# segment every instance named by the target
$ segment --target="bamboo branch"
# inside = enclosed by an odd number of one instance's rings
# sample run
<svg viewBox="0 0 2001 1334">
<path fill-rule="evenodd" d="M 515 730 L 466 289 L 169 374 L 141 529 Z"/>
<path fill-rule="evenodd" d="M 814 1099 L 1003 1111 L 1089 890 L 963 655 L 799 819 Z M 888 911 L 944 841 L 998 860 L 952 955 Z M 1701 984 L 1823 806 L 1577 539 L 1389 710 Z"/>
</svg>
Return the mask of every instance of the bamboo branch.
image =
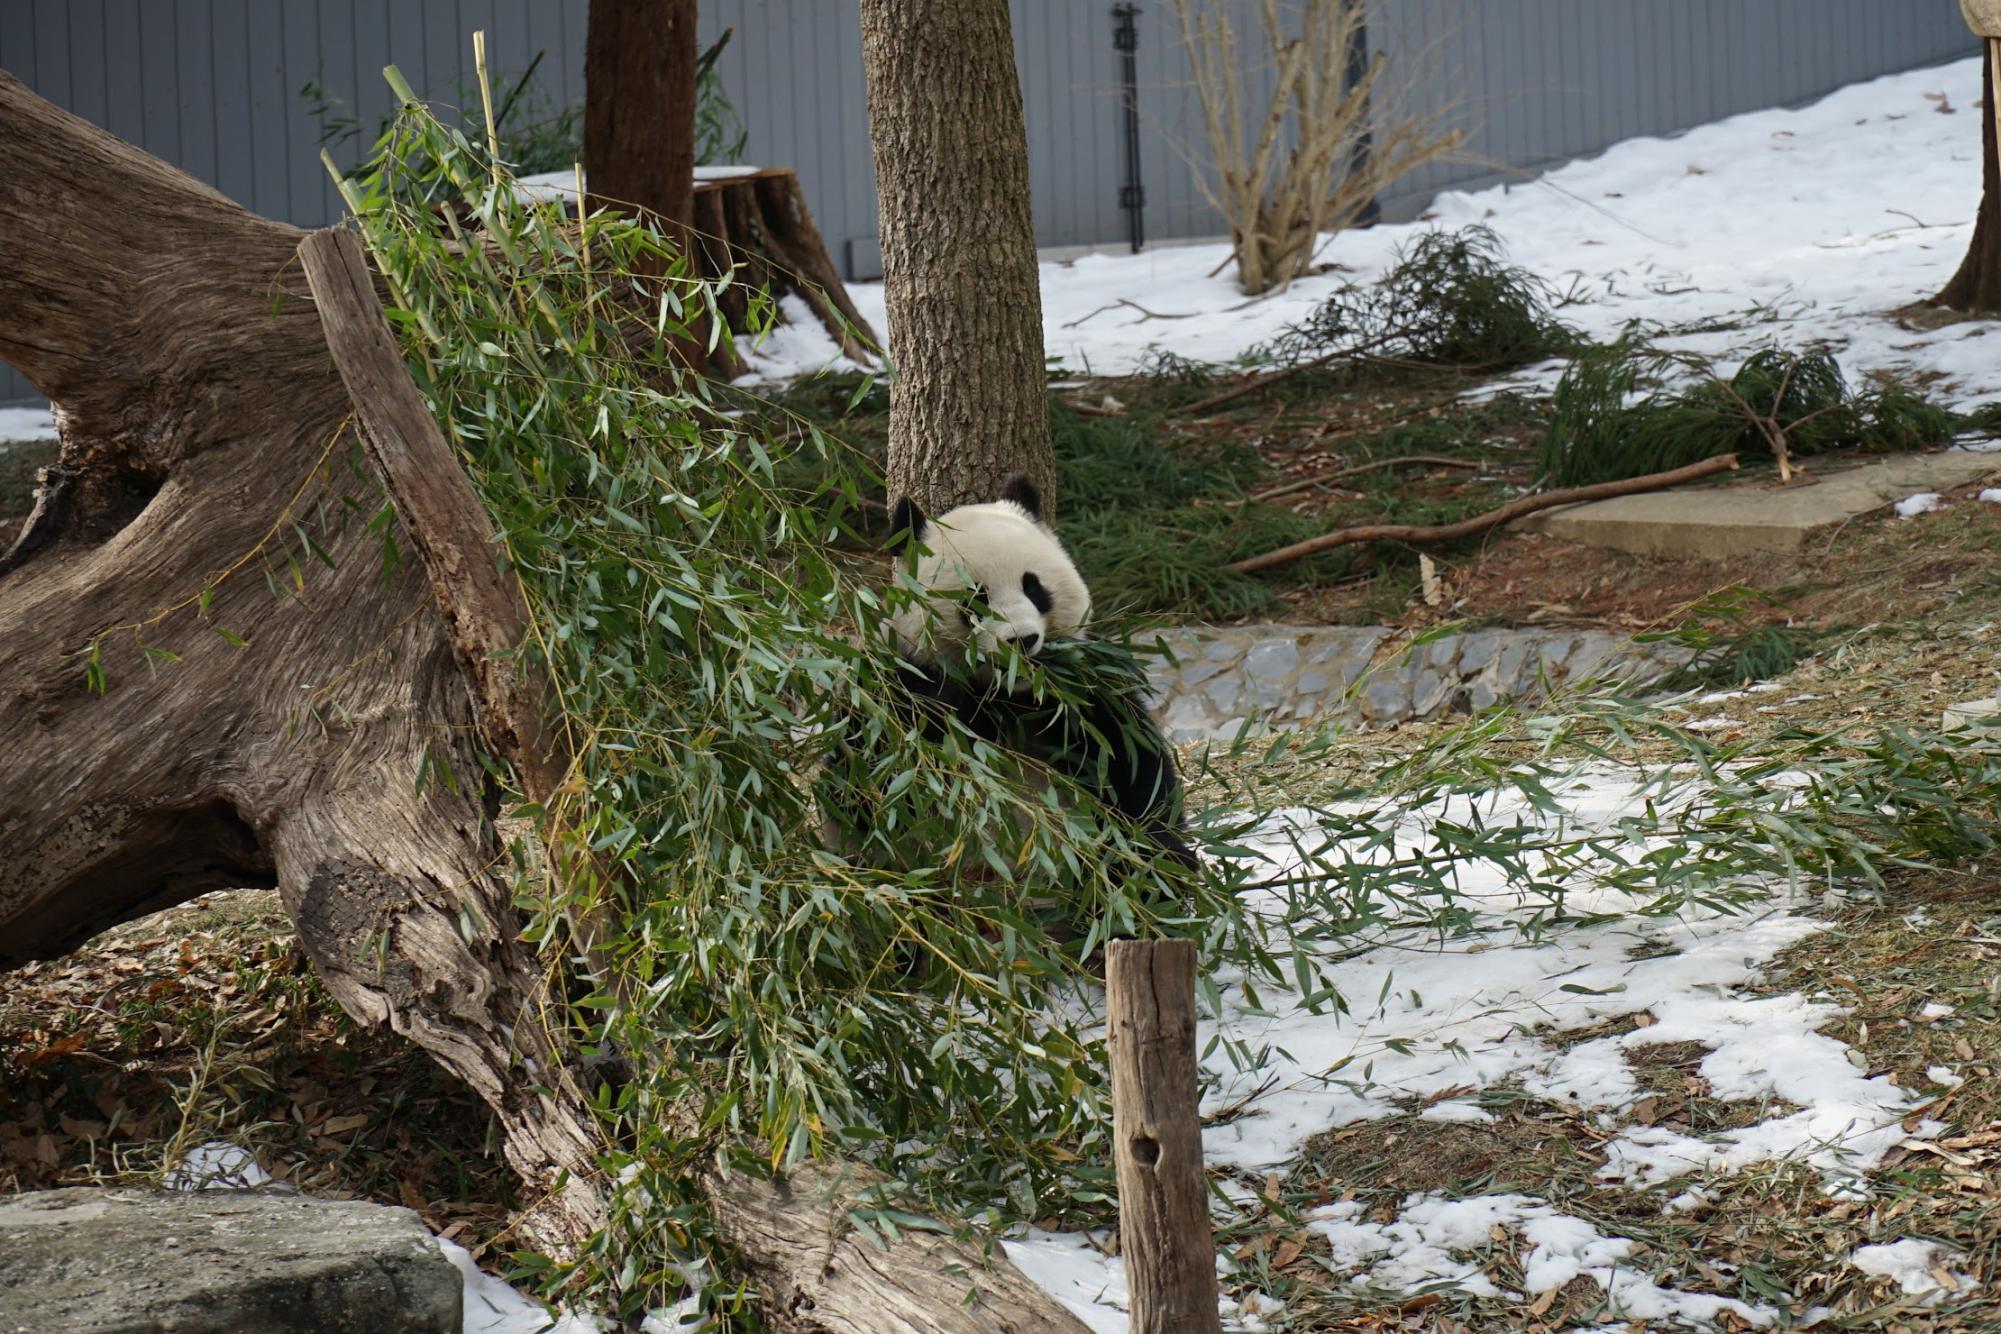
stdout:
<svg viewBox="0 0 2001 1334">
<path fill-rule="evenodd" d="M 1253 573 L 1340 546 L 1377 541 L 1428 543 L 1449 541 L 1485 532 L 1544 509 L 1664 489 L 1738 468 L 1738 456 L 1727 453 L 1670 471 L 1640 477 L 1560 490 L 1523 498 L 1498 509 L 1450 524 L 1435 526 L 1384 524 L 1340 529 L 1225 566 L 1230 573 Z"/>
</svg>

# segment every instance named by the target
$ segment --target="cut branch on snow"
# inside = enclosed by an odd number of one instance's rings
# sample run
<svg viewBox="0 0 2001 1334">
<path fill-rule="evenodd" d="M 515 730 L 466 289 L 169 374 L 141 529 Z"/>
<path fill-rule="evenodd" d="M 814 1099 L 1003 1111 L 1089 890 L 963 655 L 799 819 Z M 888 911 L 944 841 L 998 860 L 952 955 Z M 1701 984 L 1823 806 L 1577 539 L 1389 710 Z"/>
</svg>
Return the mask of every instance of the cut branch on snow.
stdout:
<svg viewBox="0 0 2001 1334">
<path fill-rule="evenodd" d="M 1253 573 L 1345 545 L 1373 542 L 1433 543 L 1460 539 L 1494 529 L 1541 510 L 1668 488 L 1736 469 L 1739 465 L 1735 453 L 1717 456 L 1667 472 L 1528 496 L 1497 509 L 1450 524 L 1434 526 L 1391 524 L 1369 525 L 1340 529 L 1225 566 L 1231 573 Z"/>
</svg>

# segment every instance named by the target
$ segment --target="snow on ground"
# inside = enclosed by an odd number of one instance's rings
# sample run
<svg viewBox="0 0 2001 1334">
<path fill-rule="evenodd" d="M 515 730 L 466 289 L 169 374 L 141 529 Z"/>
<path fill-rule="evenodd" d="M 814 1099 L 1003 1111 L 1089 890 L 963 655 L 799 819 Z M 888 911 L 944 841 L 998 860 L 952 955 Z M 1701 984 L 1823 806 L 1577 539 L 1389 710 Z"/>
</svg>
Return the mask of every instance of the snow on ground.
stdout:
<svg viewBox="0 0 2001 1334">
<path fill-rule="evenodd" d="M 1326 240 L 1319 260 L 1346 268 L 1309 278 L 1263 300 L 1247 300 L 1234 285 L 1223 244 L 1157 247 L 1136 256 L 1104 254 L 1042 264 L 1046 348 L 1072 374 L 1130 373 L 1155 348 L 1210 362 L 1228 362 L 1304 316 L 1343 280 L 1368 281 L 1423 228 L 1485 223 L 1499 233 L 1511 258 L 1579 300 L 1561 312 L 1591 337 L 1607 340 L 1633 319 L 1674 326 L 1758 317 L 1745 328 L 1676 338 L 1670 344 L 1717 355 L 1778 339 L 1790 344 L 1826 341 L 1850 375 L 1907 364 L 1938 370 L 1957 407 L 2001 398 L 2001 362 L 1992 357 L 1982 322 L 1913 332 L 1883 315 L 1942 288 L 1966 250 L 1980 190 L 1980 66 L 1977 59 L 1885 77 L 1838 91 L 1808 107 L 1747 113 L 1670 138 L 1637 138 L 1537 179 L 1437 198 L 1426 221 L 1339 234 Z M 812 319 L 793 320 L 756 351 L 758 378 L 827 366 L 839 356 Z M 855 284 L 848 291 L 878 333 L 886 332 L 881 284 Z M 1559 368 L 1547 365 L 1518 377 L 1522 383 L 1550 383 Z"/>
<path fill-rule="evenodd" d="M 1946 508 L 1941 494 L 1934 492 L 1918 492 L 1896 502 L 1893 508 L 1898 517 L 1908 519 Z"/>
<path fill-rule="evenodd" d="M 460 1271 L 464 1286 L 462 1334 L 597 1334 L 610 1327 L 591 1317 L 566 1314 L 552 1319 L 542 1306 L 518 1292 L 505 1281 L 482 1272 L 466 1249 L 442 1237 L 437 1243 L 451 1263 Z"/>
<path fill-rule="evenodd" d="M 1773 1323 L 1775 1312 L 1737 1300 L 1664 1288 L 1622 1264 L 1637 1248 L 1632 1240 L 1605 1236 L 1587 1222 L 1523 1195 L 1502 1194 L 1461 1200 L 1424 1196 L 1412 1198 L 1395 1221 L 1384 1225 L 1359 1220 L 1361 1206 L 1353 1200 L 1326 1206 L 1310 1214 L 1307 1230 L 1329 1242 L 1337 1268 L 1364 1268 L 1363 1281 L 1394 1290 L 1418 1288 L 1444 1281 L 1476 1294 L 1493 1296 L 1501 1293 L 1475 1262 L 1458 1257 L 1487 1247 L 1496 1228 L 1519 1232 L 1529 1246 L 1523 1264 L 1525 1291 L 1534 1295 L 1560 1288 L 1583 1275 L 1607 1290 L 1609 1312 L 1631 1320 L 1670 1319 L 1712 1323 L 1726 1310 L 1759 1327 Z"/>
<path fill-rule="evenodd" d="M 190 1150 L 181 1162 L 167 1173 L 162 1183 L 164 1189 L 182 1191 L 215 1189 L 220 1190 L 241 1190 L 258 1188 L 272 1182 L 271 1176 L 259 1166 L 250 1152 L 228 1141 L 209 1141 Z M 277 1183 L 276 1189 L 291 1189 L 288 1183 Z"/>
<path fill-rule="evenodd" d="M 56 425 L 50 412 L 43 408 L 14 408 L 0 407 L 0 453 L 4 453 L 8 444 L 53 440 L 57 438 Z"/>
<path fill-rule="evenodd" d="M 1949 1290 L 1937 1275 L 1944 1271 L 1952 1281 L 1951 1291 L 1963 1291 L 1972 1280 L 1968 1275 L 1944 1268 L 1958 1255 L 1935 1243 L 1906 1238 L 1892 1243 L 1861 1246 L 1850 1256 L 1853 1266 L 1866 1274 L 1896 1279 L 1903 1293 L 1934 1303 Z"/>
<path fill-rule="evenodd" d="M 1008 1257 L 1027 1277 L 1055 1296 L 1097 1334 L 1124 1334 L 1128 1324 L 1124 1313 L 1128 1299 L 1122 1259 L 1105 1255 L 1089 1237 L 1031 1229 L 1025 1237 L 1003 1243 Z"/>
<path fill-rule="evenodd" d="M 1712 1048 L 1699 1069 L 1721 1099 L 1783 1099 L 1801 1111 L 1697 1141 L 1659 1127 L 1627 1127 L 1608 1142 L 1607 1176 L 1645 1183 L 1707 1168 L 1728 1170 L 1779 1157 L 1803 1157 L 1841 1186 L 1906 1137 L 1898 1121 L 1919 1099 L 1881 1078 L 1867 1078 L 1850 1063 L 1844 1046 L 1818 1033 L 1840 1010 L 1795 995 L 1757 996 L 1740 991 L 1778 951 L 1818 931 L 1818 921 L 1779 901 L 1743 916 L 1689 911 L 1675 921 L 1624 920 L 1556 933 L 1539 943 L 1521 941 L 1510 919 L 1513 904 L 1498 867 L 1468 862 L 1457 869 L 1458 892 L 1483 915 L 1479 929 L 1447 943 L 1416 929 L 1333 966 L 1329 977 L 1354 1009 L 1314 1014 L 1264 998 L 1268 1012 L 1235 1001 L 1224 977 L 1227 1013 L 1203 1024 L 1198 1037 L 1272 1048 L 1255 1070 L 1232 1070 L 1217 1045 L 1205 1112 L 1237 1111 L 1204 1133 L 1210 1163 L 1257 1171 L 1291 1162 L 1312 1135 L 1356 1120 L 1391 1115 L 1415 1100 L 1458 1087 L 1516 1084 L 1533 1094 L 1599 1111 L 1607 1129 L 1642 1096 L 1624 1054 L 1645 1045 L 1693 1040 Z M 1589 772 L 1561 789 L 1568 838 L 1588 829 L 1610 831 L 1640 806 L 1643 791 L 1631 777 Z M 1470 822 L 1471 807 L 1462 799 L 1413 814 L 1396 841 L 1406 852 L 1436 842 L 1430 831 L 1439 821 Z M 1649 1026 L 1559 1049 L 1529 1030 L 1568 1030 L 1642 1012 Z M 1479 801 L 1480 824 L 1487 829 L 1546 824 L 1525 798 L 1513 793 Z M 1632 904 L 1586 885 L 1578 887 L 1568 905 L 1575 912 L 1619 912 Z M 1281 835 L 1262 843 L 1280 875 L 1287 864 Z"/>
<path fill-rule="evenodd" d="M 1923 1098 L 1852 1065 L 1846 1046 L 1820 1033 L 1842 1010 L 1795 994 L 1758 995 L 1747 987 L 1779 950 L 1814 935 L 1823 925 L 1784 895 L 1739 916 L 1690 910 L 1671 920 L 1622 920 L 1525 941 L 1509 921 L 1517 904 L 1498 870 L 1469 863 L 1458 868 L 1458 891 L 1481 912 L 1477 929 L 1443 944 L 1429 931 L 1399 932 L 1329 971 L 1352 1010 L 1313 1014 L 1268 995 L 1260 1012 L 1222 975 L 1225 1011 L 1202 1022 L 1196 1041 L 1207 1056 L 1205 1156 L 1212 1165 L 1259 1173 L 1291 1163 L 1314 1135 L 1359 1120 L 1394 1115 L 1435 1094 L 1508 1085 L 1593 1112 L 1608 1138 L 1602 1177 L 1638 1188 L 1701 1172 L 1727 1173 L 1781 1158 L 1813 1164 L 1832 1194 L 1860 1190 L 1860 1174 L 1910 1136 L 1900 1122 Z M 1391 1222 L 1366 1221 L 1353 1201 L 1322 1208 L 1310 1220 L 1352 1282 L 1402 1290 L 1445 1281 L 1492 1294 L 1478 1257 L 1498 1227 L 1520 1235 L 1528 1251 L 1526 1286 L 1531 1297 L 1585 1275 L 1606 1290 L 1611 1310 L 1632 1319 L 1713 1320 L 1724 1310 L 1763 1326 L 1775 1313 L 1718 1296 L 1664 1288 L 1620 1262 L 1634 1246 L 1530 1196 L 1509 1194 L 1463 1200 L 1413 1195 Z M 1687 1041 L 1710 1048 L 1699 1069 L 1718 1099 L 1773 1103 L 1775 1111 L 1760 1123 L 1699 1138 L 1625 1117 L 1643 1095 L 1625 1055 L 1649 1044 Z M 1120 1266 L 1081 1236 L 1036 1233 L 1009 1248 L 1011 1258 L 1101 1332 L 1123 1330 L 1124 1282 Z M 1568 837 L 1611 829 L 1642 800 L 1636 777 L 1600 770 L 1558 787 Z M 1467 798 L 1414 811 L 1394 841 L 1406 857 L 1437 841 L 1429 831 L 1441 820 L 1471 822 Z M 1481 821 L 1488 830 L 1547 820 L 1512 793 L 1479 799 Z M 1290 870 L 1291 816 L 1281 812 L 1252 847 L 1270 858 L 1274 876 Z M 1550 1036 L 1623 1016 L 1645 1016 L 1644 1026 L 1566 1046 Z M 1479 1121 L 1488 1115 L 1458 1092 L 1427 1111 L 1426 1120 Z M 1587 884 L 1577 887 L 1569 906 L 1580 914 L 1632 906 Z M 1254 1069 L 1235 1070 L 1225 1054 L 1234 1043 L 1265 1051 Z M 1697 1203 L 1689 1192 L 1661 1202 L 1665 1210 Z"/>
</svg>

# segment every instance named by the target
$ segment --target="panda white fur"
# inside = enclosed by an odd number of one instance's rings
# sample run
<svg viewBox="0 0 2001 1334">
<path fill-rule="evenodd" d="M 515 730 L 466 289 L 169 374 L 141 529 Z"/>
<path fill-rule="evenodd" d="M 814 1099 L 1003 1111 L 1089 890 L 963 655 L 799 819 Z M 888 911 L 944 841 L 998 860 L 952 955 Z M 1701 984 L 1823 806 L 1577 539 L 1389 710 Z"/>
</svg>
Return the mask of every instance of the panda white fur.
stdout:
<svg viewBox="0 0 2001 1334">
<path fill-rule="evenodd" d="M 1091 596 L 1071 558 L 1041 516 L 1039 493 L 1025 477 L 1011 480 L 997 502 L 960 506 L 929 522 L 908 497 L 899 502 L 892 520 L 891 545 L 917 544 L 914 580 L 932 597 L 906 605 L 892 622 L 899 651 L 906 660 L 932 666 L 941 655 L 973 648 L 976 662 L 986 659 L 1004 642 L 1032 656 L 1052 639 L 1077 635 L 1090 615 Z M 950 597 L 956 592 L 971 595 L 963 600 Z"/>
<path fill-rule="evenodd" d="M 1027 478 L 1015 478 L 994 502 L 961 506 L 930 520 L 906 497 L 893 512 L 889 545 L 901 553 L 917 547 L 912 577 L 928 596 L 902 607 L 890 624 L 902 664 L 899 675 L 913 703 L 912 726 L 940 729 L 942 713 L 949 713 L 983 739 L 1029 756 L 1095 793 L 1105 805 L 1132 823 L 1168 857 L 1192 869 L 1198 861 L 1182 836 L 1179 785 L 1173 752 L 1138 699 L 1125 695 L 1090 699 L 1055 723 L 1048 706 L 999 682 L 986 661 L 1007 645 L 1023 655 L 1038 655 L 1052 640 L 1080 636 L 1091 611 L 1091 595 L 1068 553 L 1042 516 L 1039 493 Z M 970 655 L 971 684 L 939 667 L 951 655 Z"/>
</svg>

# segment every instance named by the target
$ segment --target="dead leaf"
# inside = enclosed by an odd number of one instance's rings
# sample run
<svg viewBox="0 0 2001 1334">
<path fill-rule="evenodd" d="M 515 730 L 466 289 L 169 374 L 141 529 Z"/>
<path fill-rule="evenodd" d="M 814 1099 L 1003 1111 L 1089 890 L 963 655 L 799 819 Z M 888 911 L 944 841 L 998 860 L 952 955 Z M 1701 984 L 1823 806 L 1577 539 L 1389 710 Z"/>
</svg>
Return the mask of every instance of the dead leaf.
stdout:
<svg viewBox="0 0 2001 1334">
<path fill-rule="evenodd" d="M 86 1033 L 79 1031 L 50 1043 L 39 1051 L 25 1057 L 25 1063 L 32 1066 L 75 1053 L 82 1048 L 86 1040 Z"/>
</svg>

